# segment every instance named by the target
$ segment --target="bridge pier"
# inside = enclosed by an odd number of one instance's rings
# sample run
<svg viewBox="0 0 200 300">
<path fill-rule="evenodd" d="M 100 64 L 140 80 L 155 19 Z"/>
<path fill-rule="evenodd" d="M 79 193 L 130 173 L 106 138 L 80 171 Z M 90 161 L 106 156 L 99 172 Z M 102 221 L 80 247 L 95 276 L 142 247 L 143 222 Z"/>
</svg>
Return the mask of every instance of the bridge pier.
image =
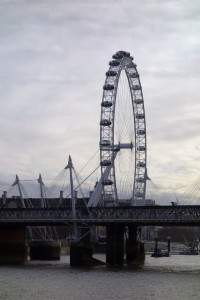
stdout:
<svg viewBox="0 0 200 300">
<path fill-rule="evenodd" d="M 138 226 L 134 224 L 130 224 L 129 226 L 128 224 L 128 238 L 126 242 L 126 259 L 127 263 L 134 264 L 140 264 L 144 263 L 145 258 L 145 254 L 144 243 L 142 243 L 139 241 L 138 240 Z"/>
<path fill-rule="evenodd" d="M 4 264 L 21 263 L 27 260 L 27 246 L 25 242 L 25 226 L 14 226 L 16 227 L 10 226 L 1 226 L 0 229 L 0 264 Z"/>
<path fill-rule="evenodd" d="M 91 242 L 91 232 L 90 234 L 91 228 L 89 227 L 81 227 L 80 231 L 81 237 L 80 241 L 70 243 L 70 266 L 76 266 L 74 267 L 85 266 L 93 266 L 102 265 L 105 264 L 101 261 L 97 259 L 93 258 L 93 253 L 94 247 L 92 243 Z"/>
<path fill-rule="evenodd" d="M 57 241 L 30 241 L 29 243 L 29 247 L 30 253 L 29 251 L 30 259 L 33 260 L 60 260 L 61 252 L 61 242 Z"/>
<path fill-rule="evenodd" d="M 124 230 L 125 228 L 123 224 L 110 224 L 106 226 L 106 233 L 107 231 L 106 238 L 106 263 L 110 265 L 123 265 L 124 261 Z"/>
</svg>

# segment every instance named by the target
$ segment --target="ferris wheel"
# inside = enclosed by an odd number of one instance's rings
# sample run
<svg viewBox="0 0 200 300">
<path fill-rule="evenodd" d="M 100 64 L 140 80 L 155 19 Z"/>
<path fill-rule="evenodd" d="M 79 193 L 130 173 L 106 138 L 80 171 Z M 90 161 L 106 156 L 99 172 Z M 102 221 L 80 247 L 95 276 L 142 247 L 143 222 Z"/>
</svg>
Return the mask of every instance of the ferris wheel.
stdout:
<svg viewBox="0 0 200 300">
<path fill-rule="evenodd" d="M 142 88 L 136 64 L 133 62 L 133 58 L 128 51 L 118 51 L 109 63 L 109 69 L 106 73 L 105 85 L 103 87 L 103 95 L 101 105 L 100 134 L 100 152 L 101 180 L 104 204 L 108 206 L 113 205 L 118 205 L 119 202 L 125 200 L 131 201 L 131 205 L 144 205 L 145 200 L 146 180 L 146 158 L 147 154 L 146 139 L 146 128 L 145 113 Z"/>
</svg>

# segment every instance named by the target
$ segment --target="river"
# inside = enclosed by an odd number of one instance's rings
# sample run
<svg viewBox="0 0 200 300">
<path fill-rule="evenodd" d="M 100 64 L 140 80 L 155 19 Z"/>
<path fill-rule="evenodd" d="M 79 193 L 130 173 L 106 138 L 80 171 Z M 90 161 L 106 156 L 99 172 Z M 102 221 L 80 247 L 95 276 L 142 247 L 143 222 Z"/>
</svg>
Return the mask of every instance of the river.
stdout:
<svg viewBox="0 0 200 300">
<path fill-rule="evenodd" d="M 61 261 L 48 262 L 36 261 L 27 261 L 24 265 L 0 266 L 0 299 L 5 300 L 9 299 L 16 300 L 32 299 L 37 300 L 43 299 L 70 300 L 101 300 L 108 299 L 119 300 L 117 299 L 130 300 L 143 299 L 148 300 L 167 299 L 196 300 L 200 298 L 200 255 L 194 256 L 188 256 L 174 255 L 170 257 L 158 258 L 152 258 L 148 254 L 144 265 L 136 268 L 127 267 L 115 268 L 104 266 L 89 268 L 71 268 L 69 265 L 69 255 L 61 256 Z M 105 259 L 104 255 L 98 255 L 97 258 Z"/>
</svg>

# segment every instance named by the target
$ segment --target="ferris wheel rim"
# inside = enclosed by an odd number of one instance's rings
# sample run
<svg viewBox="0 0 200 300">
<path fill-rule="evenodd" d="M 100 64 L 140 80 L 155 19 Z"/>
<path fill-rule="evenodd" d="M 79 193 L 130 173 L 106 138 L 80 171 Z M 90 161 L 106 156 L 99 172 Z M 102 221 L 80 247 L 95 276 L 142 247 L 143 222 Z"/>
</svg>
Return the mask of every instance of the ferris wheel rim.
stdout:
<svg viewBox="0 0 200 300">
<path fill-rule="evenodd" d="M 146 184 L 146 153 L 147 155 L 146 146 L 146 123 L 142 87 L 137 69 L 137 67 L 129 53 L 124 51 L 119 51 L 112 57 L 115 59 L 109 62 L 110 67 L 106 74 L 106 79 L 103 88 L 103 94 L 101 106 L 100 135 L 100 155 L 102 179 L 105 202 L 110 199 L 106 199 L 107 195 L 112 195 L 114 192 L 115 199 L 111 199 L 108 202 L 116 204 L 118 202 L 115 169 L 115 164 L 114 162 L 117 150 L 114 144 L 115 116 L 116 99 L 117 95 L 119 80 L 123 69 L 125 71 L 129 85 L 132 107 L 133 105 L 134 130 L 135 134 L 134 138 L 135 148 L 135 166 L 133 188 L 133 193 L 131 201 L 131 205 L 136 205 L 137 201 L 142 199 L 144 204 Z M 113 178 L 113 182 L 107 178 L 105 182 L 103 180 L 105 169 L 110 163 L 110 178 Z M 109 191 L 108 186 L 112 186 Z M 104 138 L 108 136 L 108 140 Z M 106 157 L 111 158 L 106 160 Z M 108 154 L 105 154 L 106 150 Z"/>
</svg>

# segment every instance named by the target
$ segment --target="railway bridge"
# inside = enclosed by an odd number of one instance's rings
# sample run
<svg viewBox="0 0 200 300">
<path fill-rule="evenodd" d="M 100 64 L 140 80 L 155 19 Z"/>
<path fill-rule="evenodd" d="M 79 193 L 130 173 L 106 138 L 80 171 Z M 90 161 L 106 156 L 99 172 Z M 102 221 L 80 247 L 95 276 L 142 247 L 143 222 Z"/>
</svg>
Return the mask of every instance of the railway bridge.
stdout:
<svg viewBox="0 0 200 300">
<path fill-rule="evenodd" d="M 59 225 L 68 226 L 75 223 L 86 225 L 106 226 L 110 224 L 136 224 L 140 226 L 156 226 L 160 225 L 171 226 L 200 226 L 200 205 L 184 205 L 170 206 L 164 205 L 166 206 L 139 206 L 93 207 L 88 208 L 84 207 L 77 207 L 75 216 L 73 213 L 71 207 L 60 207 L 38 208 L 6 208 L 0 209 L 0 226 L 5 225 L 9 225 L 40 226 L 50 226 Z"/>
<path fill-rule="evenodd" d="M 176 206 L 141 206 L 109 207 L 76 207 L 75 215 L 71 207 L 29 208 L 0 208 L 0 232 L 3 237 L 8 233 L 14 239 L 21 235 L 21 243 L 23 240 L 23 235 L 26 227 L 65 226 L 78 226 L 84 229 L 82 233 L 87 234 L 92 226 L 106 226 L 106 260 L 109 265 L 124 264 L 124 238 L 125 228 L 128 232 L 128 237 L 126 245 L 126 257 L 127 261 L 141 263 L 144 259 L 144 245 L 137 240 L 138 231 L 138 227 L 143 226 L 200 226 L 200 205 L 178 205 Z M 88 246 L 91 240 L 85 239 L 81 249 L 76 247 L 72 248 L 70 253 L 72 265 L 78 265 L 85 264 L 85 256 L 87 263 L 93 261 L 91 251 L 88 257 Z"/>
</svg>

